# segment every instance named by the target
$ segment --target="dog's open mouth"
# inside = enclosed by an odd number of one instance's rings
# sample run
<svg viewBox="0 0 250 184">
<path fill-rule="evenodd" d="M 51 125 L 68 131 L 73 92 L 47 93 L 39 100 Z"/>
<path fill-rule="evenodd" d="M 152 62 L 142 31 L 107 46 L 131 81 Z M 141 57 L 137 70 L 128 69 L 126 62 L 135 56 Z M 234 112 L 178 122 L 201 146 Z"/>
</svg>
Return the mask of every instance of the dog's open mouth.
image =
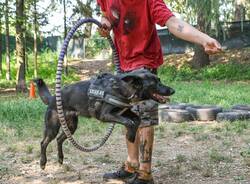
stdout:
<svg viewBox="0 0 250 184">
<path fill-rule="evenodd" d="M 155 93 L 152 93 L 152 99 L 158 102 L 163 104 L 164 103 L 165 103 L 169 101 L 169 97 L 167 96 L 163 96 L 159 94 Z"/>
</svg>

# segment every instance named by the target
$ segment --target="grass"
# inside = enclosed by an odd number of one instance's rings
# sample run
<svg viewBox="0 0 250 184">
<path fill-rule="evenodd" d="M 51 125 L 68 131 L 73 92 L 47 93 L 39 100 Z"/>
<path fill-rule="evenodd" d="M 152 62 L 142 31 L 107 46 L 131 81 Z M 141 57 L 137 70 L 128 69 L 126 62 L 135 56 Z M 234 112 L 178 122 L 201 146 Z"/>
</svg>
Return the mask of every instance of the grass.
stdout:
<svg viewBox="0 0 250 184">
<path fill-rule="evenodd" d="M 163 81 L 168 85 L 175 89 L 176 93 L 172 96 L 171 100 L 174 102 L 178 102 L 198 104 L 206 104 L 219 105 L 227 108 L 232 105 L 239 104 L 250 104 L 250 97 L 249 95 L 250 87 L 249 83 L 241 82 L 228 82 L 224 81 L 218 82 L 205 81 L 187 82 L 169 82 Z"/>
<path fill-rule="evenodd" d="M 209 152 L 209 158 L 212 163 L 218 163 L 222 162 L 229 163 L 233 162 L 232 158 L 231 157 L 219 152 L 217 149 L 211 149 Z"/>
<path fill-rule="evenodd" d="M 250 96 L 248 95 L 250 90 L 250 86 L 244 83 L 238 82 L 227 83 L 222 81 L 220 82 L 180 82 L 171 82 L 170 85 L 176 89 L 176 93 L 172 98 L 172 102 L 181 102 L 197 104 L 213 104 L 220 105 L 227 108 L 235 104 L 250 104 Z M 32 100 L 23 95 L 18 95 L 14 97 L 4 98 L 0 98 L 0 124 L 2 128 L 0 130 L 0 139 L 4 139 L 6 135 L 9 136 L 15 136 L 22 137 L 30 132 L 34 132 L 34 136 L 41 136 L 41 130 L 43 126 L 43 119 L 46 106 L 42 103 L 40 99 Z M 210 131 L 217 132 L 222 132 L 229 135 L 230 132 L 241 133 L 250 126 L 248 122 L 237 122 L 233 123 L 226 123 L 222 129 L 220 126 L 212 127 Z M 204 126 L 198 125 L 194 126 L 186 124 L 181 124 L 172 128 L 176 138 L 186 134 L 190 134 L 194 135 L 206 132 Z M 92 136 L 96 133 L 103 133 L 106 126 L 106 124 L 98 124 L 96 120 L 82 118 L 79 123 L 84 123 L 85 128 L 80 131 L 79 135 L 94 132 Z M 157 127 L 160 137 L 164 137 L 165 128 L 162 126 Z M 209 138 L 206 134 L 203 136 L 197 135 L 197 141 L 202 141 Z"/>
<path fill-rule="evenodd" d="M 176 156 L 176 160 L 178 163 L 182 163 L 187 161 L 187 159 L 185 155 L 179 154 Z"/>
<path fill-rule="evenodd" d="M 187 65 L 184 65 L 178 68 L 174 66 L 164 66 L 160 69 L 159 73 L 166 76 L 168 81 L 183 81 L 200 80 L 204 81 L 209 80 L 224 80 L 226 79 L 231 81 L 240 80 L 250 80 L 250 64 L 246 64 L 246 63 L 242 64 L 234 61 L 232 61 L 226 64 L 219 64 L 205 67 L 200 70 L 197 70 L 193 69 Z"/>
<path fill-rule="evenodd" d="M 58 54 L 54 52 L 48 51 L 46 51 L 42 53 L 39 53 L 38 58 L 38 77 L 46 79 L 46 82 L 51 85 L 55 83 L 56 71 L 58 58 Z M 0 75 L 0 88 L 6 88 L 15 87 L 15 81 L 16 77 L 17 69 L 15 65 L 15 58 L 14 54 L 11 54 L 11 81 L 6 81 L 5 79 L 6 73 L 5 56 L 3 56 L 3 72 L 1 77 Z M 33 57 L 32 53 L 28 53 L 28 68 L 26 72 L 26 80 L 28 84 L 30 80 L 31 80 L 35 78 L 34 73 L 34 68 Z M 71 82 L 79 80 L 79 78 L 76 74 L 75 70 L 71 68 L 69 68 L 69 74 L 67 77 L 63 75 L 62 77 L 64 82 L 67 83 L 71 83 Z"/>
</svg>

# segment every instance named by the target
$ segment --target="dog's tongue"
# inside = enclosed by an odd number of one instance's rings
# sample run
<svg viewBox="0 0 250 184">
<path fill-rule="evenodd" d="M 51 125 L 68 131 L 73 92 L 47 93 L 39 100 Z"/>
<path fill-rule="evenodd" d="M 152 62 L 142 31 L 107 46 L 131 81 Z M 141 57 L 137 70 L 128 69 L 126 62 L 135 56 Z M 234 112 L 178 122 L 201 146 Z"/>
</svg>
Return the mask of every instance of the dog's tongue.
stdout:
<svg viewBox="0 0 250 184">
<path fill-rule="evenodd" d="M 160 95 L 156 93 L 154 93 L 153 96 L 157 99 L 159 103 L 166 103 L 167 100 L 166 97 Z"/>
</svg>

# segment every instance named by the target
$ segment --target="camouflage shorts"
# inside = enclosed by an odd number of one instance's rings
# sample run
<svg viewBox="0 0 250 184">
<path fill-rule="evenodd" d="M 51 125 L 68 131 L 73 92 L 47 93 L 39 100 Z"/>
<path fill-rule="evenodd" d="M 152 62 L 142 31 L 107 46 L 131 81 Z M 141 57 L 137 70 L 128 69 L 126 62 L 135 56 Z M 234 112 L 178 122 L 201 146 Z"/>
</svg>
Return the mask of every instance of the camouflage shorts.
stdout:
<svg viewBox="0 0 250 184">
<path fill-rule="evenodd" d="M 151 126 L 158 125 L 158 103 L 152 100 L 146 100 L 148 101 L 143 101 L 133 106 L 132 111 L 133 111 L 141 118 L 141 122 L 140 127 L 146 127 Z"/>
</svg>

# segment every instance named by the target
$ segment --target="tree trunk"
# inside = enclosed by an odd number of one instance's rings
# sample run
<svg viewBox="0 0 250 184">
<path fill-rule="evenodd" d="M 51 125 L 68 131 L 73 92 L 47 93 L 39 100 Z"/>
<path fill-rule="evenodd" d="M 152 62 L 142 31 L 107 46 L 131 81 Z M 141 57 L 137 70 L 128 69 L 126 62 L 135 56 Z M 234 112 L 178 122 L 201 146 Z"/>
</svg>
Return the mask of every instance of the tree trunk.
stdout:
<svg viewBox="0 0 250 184">
<path fill-rule="evenodd" d="M 2 37 L 2 18 L 1 20 L 2 15 L 0 13 L 1 18 L 0 16 L 0 78 L 2 75 L 2 56 L 3 52 L 2 49 L 3 51 L 2 46 L 3 42 Z"/>
<path fill-rule="evenodd" d="M 8 0 L 5 0 L 5 31 L 6 39 L 5 37 L 6 43 L 6 78 L 7 80 L 11 80 L 10 69 L 11 71 L 10 66 L 10 46 L 9 41 L 10 43 L 9 38 L 9 14 L 8 10 L 9 10 L 8 4 Z"/>
<path fill-rule="evenodd" d="M 84 3 L 80 0 L 76 0 L 79 10 L 79 12 L 80 12 L 82 16 L 87 17 L 92 17 L 93 11 L 93 9 L 91 7 L 91 3 L 94 1 L 90 0 L 86 0 L 86 2 Z M 84 30 L 84 36 L 85 38 L 89 38 L 91 36 L 92 24 L 86 24 Z"/>
<path fill-rule="evenodd" d="M 24 44 L 23 50 L 24 48 L 24 53 L 25 69 L 25 73 L 28 73 L 28 56 L 26 52 L 27 48 L 27 43 L 26 39 L 27 35 L 26 32 L 27 34 L 27 28 L 28 30 L 27 25 L 27 18 L 28 20 L 27 16 L 26 12 L 27 14 L 27 9 L 24 5 L 24 23 L 23 28 L 24 28 L 23 32 Z"/>
<path fill-rule="evenodd" d="M 37 3 L 36 0 L 34 0 L 34 75 L 36 79 L 37 77 L 37 33 L 38 29 L 37 16 L 37 6 L 36 8 Z"/>
<path fill-rule="evenodd" d="M 195 52 L 192 63 L 192 67 L 196 69 L 201 69 L 201 68 L 210 64 L 209 55 L 207 54 L 206 53 L 203 47 L 199 45 L 198 44 L 195 48 Z M 208 30 L 209 24 L 206 24 L 206 20 L 204 15 L 203 12 L 199 12 L 198 15 L 197 21 L 198 25 L 198 29 L 203 32 L 206 32 Z"/>
<path fill-rule="evenodd" d="M 16 86 L 16 91 L 19 92 L 26 92 L 27 90 L 25 76 L 25 62 L 24 46 L 23 31 L 22 24 L 23 26 L 24 7 L 24 0 L 16 0 L 16 59 L 17 67 Z"/>
<path fill-rule="evenodd" d="M 245 0 L 236 0 L 235 3 L 235 12 L 234 21 L 244 21 L 246 16 L 246 9 L 244 5 L 245 4 Z"/>
<path fill-rule="evenodd" d="M 66 12 L 67 14 L 66 9 L 66 0 L 63 0 L 64 15 L 64 39 L 66 38 L 67 34 L 67 21 L 66 23 L 67 19 L 67 15 Z M 68 64 L 67 55 L 67 51 L 66 51 L 64 59 L 64 73 L 67 77 L 68 73 Z"/>
</svg>

